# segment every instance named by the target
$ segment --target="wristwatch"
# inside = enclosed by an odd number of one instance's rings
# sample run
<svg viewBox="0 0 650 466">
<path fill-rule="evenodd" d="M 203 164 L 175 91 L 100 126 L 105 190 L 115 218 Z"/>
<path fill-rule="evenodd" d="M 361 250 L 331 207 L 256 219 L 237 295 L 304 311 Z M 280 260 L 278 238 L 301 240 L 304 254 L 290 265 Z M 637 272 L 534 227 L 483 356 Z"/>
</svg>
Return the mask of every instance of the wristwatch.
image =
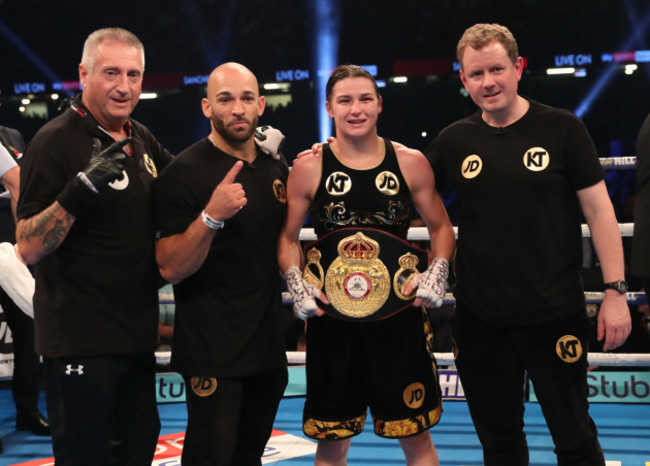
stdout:
<svg viewBox="0 0 650 466">
<path fill-rule="evenodd" d="M 604 288 L 607 289 L 612 289 L 617 291 L 621 294 L 625 294 L 628 290 L 628 285 L 627 281 L 623 280 L 618 280 L 618 281 L 607 283 L 604 284 Z"/>
</svg>

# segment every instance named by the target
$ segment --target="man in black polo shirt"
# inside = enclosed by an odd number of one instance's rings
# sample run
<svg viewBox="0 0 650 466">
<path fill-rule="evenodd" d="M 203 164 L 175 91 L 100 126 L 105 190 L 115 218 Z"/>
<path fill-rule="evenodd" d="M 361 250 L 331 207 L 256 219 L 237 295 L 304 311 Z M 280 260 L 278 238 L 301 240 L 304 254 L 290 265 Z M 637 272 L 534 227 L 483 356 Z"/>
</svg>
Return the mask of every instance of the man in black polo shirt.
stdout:
<svg viewBox="0 0 650 466">
<path fill-rule="evenodd" d="M 154 231 L 150 205 L 151 183 L 172 158 L 145 126 L 129 118 L 140 97 L 144 67 L 144 48 L 138 38 L 123 29 L 109 28 L 96 31 L 86 39 L 79 71 L 83 91 L 63 114 L 46 124 L 32 140 L 23 157 L 17 235 L 20 252 L 27 262 L 35 265 L 36 290 L 34 300 L 37 352 L 44 357 L 48 413 L 50 419 L 56 465 L 151 465 L 160 427 L 155 396 L 155 356 L 158 322 L 158 277 L 154 257 Z"/>
</svg>

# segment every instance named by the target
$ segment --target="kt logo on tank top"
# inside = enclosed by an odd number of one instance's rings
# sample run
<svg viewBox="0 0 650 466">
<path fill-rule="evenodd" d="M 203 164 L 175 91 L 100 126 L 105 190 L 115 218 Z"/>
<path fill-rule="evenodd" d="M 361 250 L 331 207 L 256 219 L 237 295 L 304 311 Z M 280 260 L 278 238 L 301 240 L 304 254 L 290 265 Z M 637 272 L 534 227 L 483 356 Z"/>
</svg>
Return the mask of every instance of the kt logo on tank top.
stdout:
<svg viewBox="0 0 650 466">
<path fill-rule="evenodd" d="M 529 170 L 537 172 L 538 171 L 542 171 L 548 167 L 550 161 L 550 157 L 548 153 L 544 148 L 540 147 L 533 147 L 527 151 L 524 155 L 523 160 L 524 166 Z"/>
<path fill-rule="evenodd" d="M 325 188 L 328 193 L 333 196 L 341 196 L 345 194 L 350 191 L 352 184 L 350 176 L 342 172 L 334 172 L 328 176 L 325 182 Z"/>
</svg>

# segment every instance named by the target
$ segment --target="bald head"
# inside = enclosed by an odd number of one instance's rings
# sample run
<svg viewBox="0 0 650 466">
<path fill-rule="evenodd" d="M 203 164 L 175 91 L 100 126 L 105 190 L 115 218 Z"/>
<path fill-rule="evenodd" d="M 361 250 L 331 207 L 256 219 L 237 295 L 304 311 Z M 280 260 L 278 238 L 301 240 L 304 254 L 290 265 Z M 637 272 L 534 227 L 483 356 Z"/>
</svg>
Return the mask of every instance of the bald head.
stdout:
<svg viewBox="0 0 650 466">
<path fill-rule="evenodd" d="M 215 95 L 223 88 L 227 88 L 237 84 L 243 84 L 248 87 L 250 91 L 259 97 L 259 87 L 257 79 L 253 73 L 246 66 L 233 62 L 229 62 L 221 65 L 213 70 L 208 79 L 207 92 L 208 97 Z"/>
<path fill-rule="evenodd" d="M 203 114 L 211 121 L 213 138 L 222 145 L 253 144 L 252 138 L 259 119 L 265 108 L 265 98 L 259 95 L 259 85 L 256 77 L 249 69 L 240 64 L 229 62 L 221 65 L 212 71 L 208 80 L 206 97 L 202 101 Z"/>
</svg>

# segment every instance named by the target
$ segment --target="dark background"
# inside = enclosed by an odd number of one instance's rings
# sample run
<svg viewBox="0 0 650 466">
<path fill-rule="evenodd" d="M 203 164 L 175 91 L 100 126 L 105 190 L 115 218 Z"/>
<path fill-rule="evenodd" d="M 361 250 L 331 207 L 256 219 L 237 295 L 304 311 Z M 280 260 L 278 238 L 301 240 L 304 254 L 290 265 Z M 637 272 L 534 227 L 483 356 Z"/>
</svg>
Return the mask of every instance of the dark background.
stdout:
<svg viewBox="0 0 650 466">
<path fill-rule="evenodd" d="M 455 45 L 465 29 L 477 22 L 497 22 L 510 27 L 518 41 L 521 55 L 529 61 L 520 85 L 520 93 L 547 104 L 575 111 L 591 92 L 595 97 L 589 109 L 582 115 L 601 156 L 633 155 L 636 133 L 650 109 L 650 65 L 643 64 L 629 77 L 620 65 L 603 64 L 599 57 L 604 53 L 650 49 L 650 4 L 645 0 L 405 0 L 397 1 L 359 0 L 322 2 L 317 0 L 144 0 L 140 1 L 70 0 L 0 0 L 0 123 L 20 129 L 28 140 L 45 121 L 59 113 L 47 95 L 36 95 L 33 100 L 45 102 L 48 110 L 44 115 L 26 117 L 18 111 L 20 96 L 14 95 L 14 83 L 38 81 L 75 81 L 84 40 L 90 32 L 101 27 L 120 26 L 132 31 L 144 42 L 146 54 L 145 91 L 147 75 L 162 73 L 206 74 L 223 61 L 239 61 L 253 70 L 261 82 L 275 81 L 276 69 L 316 69 L 314 46 L 317 31 L 331 19 L 338 19 L 338 63 L 376 64 L 379 78 L 387 82 L 396 61 L 429 59 L 455 59 Z M 411 77 L 406 85 L 387 84 L 381 91 L 384 98 L 384 111 L 379 124 L 381 135 L 422 150 L 443 127 L 477 109 L 463 92 L 457 73 L 449 72 L 431 76 Z M 199 108 L 205 90 L 201 85 L 162 90 L 158 99 L 141 101 L 133 116 L 147 125 L 165 146 L 175 153 L 207 134 L 209 127 Z M 260 122 L 280 128 L 288 138 L 285 153 L 289 159 L 319 139 L 315 90 L 313 81 L 295 82 L 291 88 L 292 102 L 285 107 L 268 108 Z M 634 170 L 611 172 L 608 182 L 620 221 L 629 221 L 629 207 L 634 185 Z M 586 77 L 546 76 L 546 68 L 553 66 L 556 54 L 592 54 Z M 317 12 L 317 5 L 329 4 L 334 12 L 329 15 Z"/>
</svg>

